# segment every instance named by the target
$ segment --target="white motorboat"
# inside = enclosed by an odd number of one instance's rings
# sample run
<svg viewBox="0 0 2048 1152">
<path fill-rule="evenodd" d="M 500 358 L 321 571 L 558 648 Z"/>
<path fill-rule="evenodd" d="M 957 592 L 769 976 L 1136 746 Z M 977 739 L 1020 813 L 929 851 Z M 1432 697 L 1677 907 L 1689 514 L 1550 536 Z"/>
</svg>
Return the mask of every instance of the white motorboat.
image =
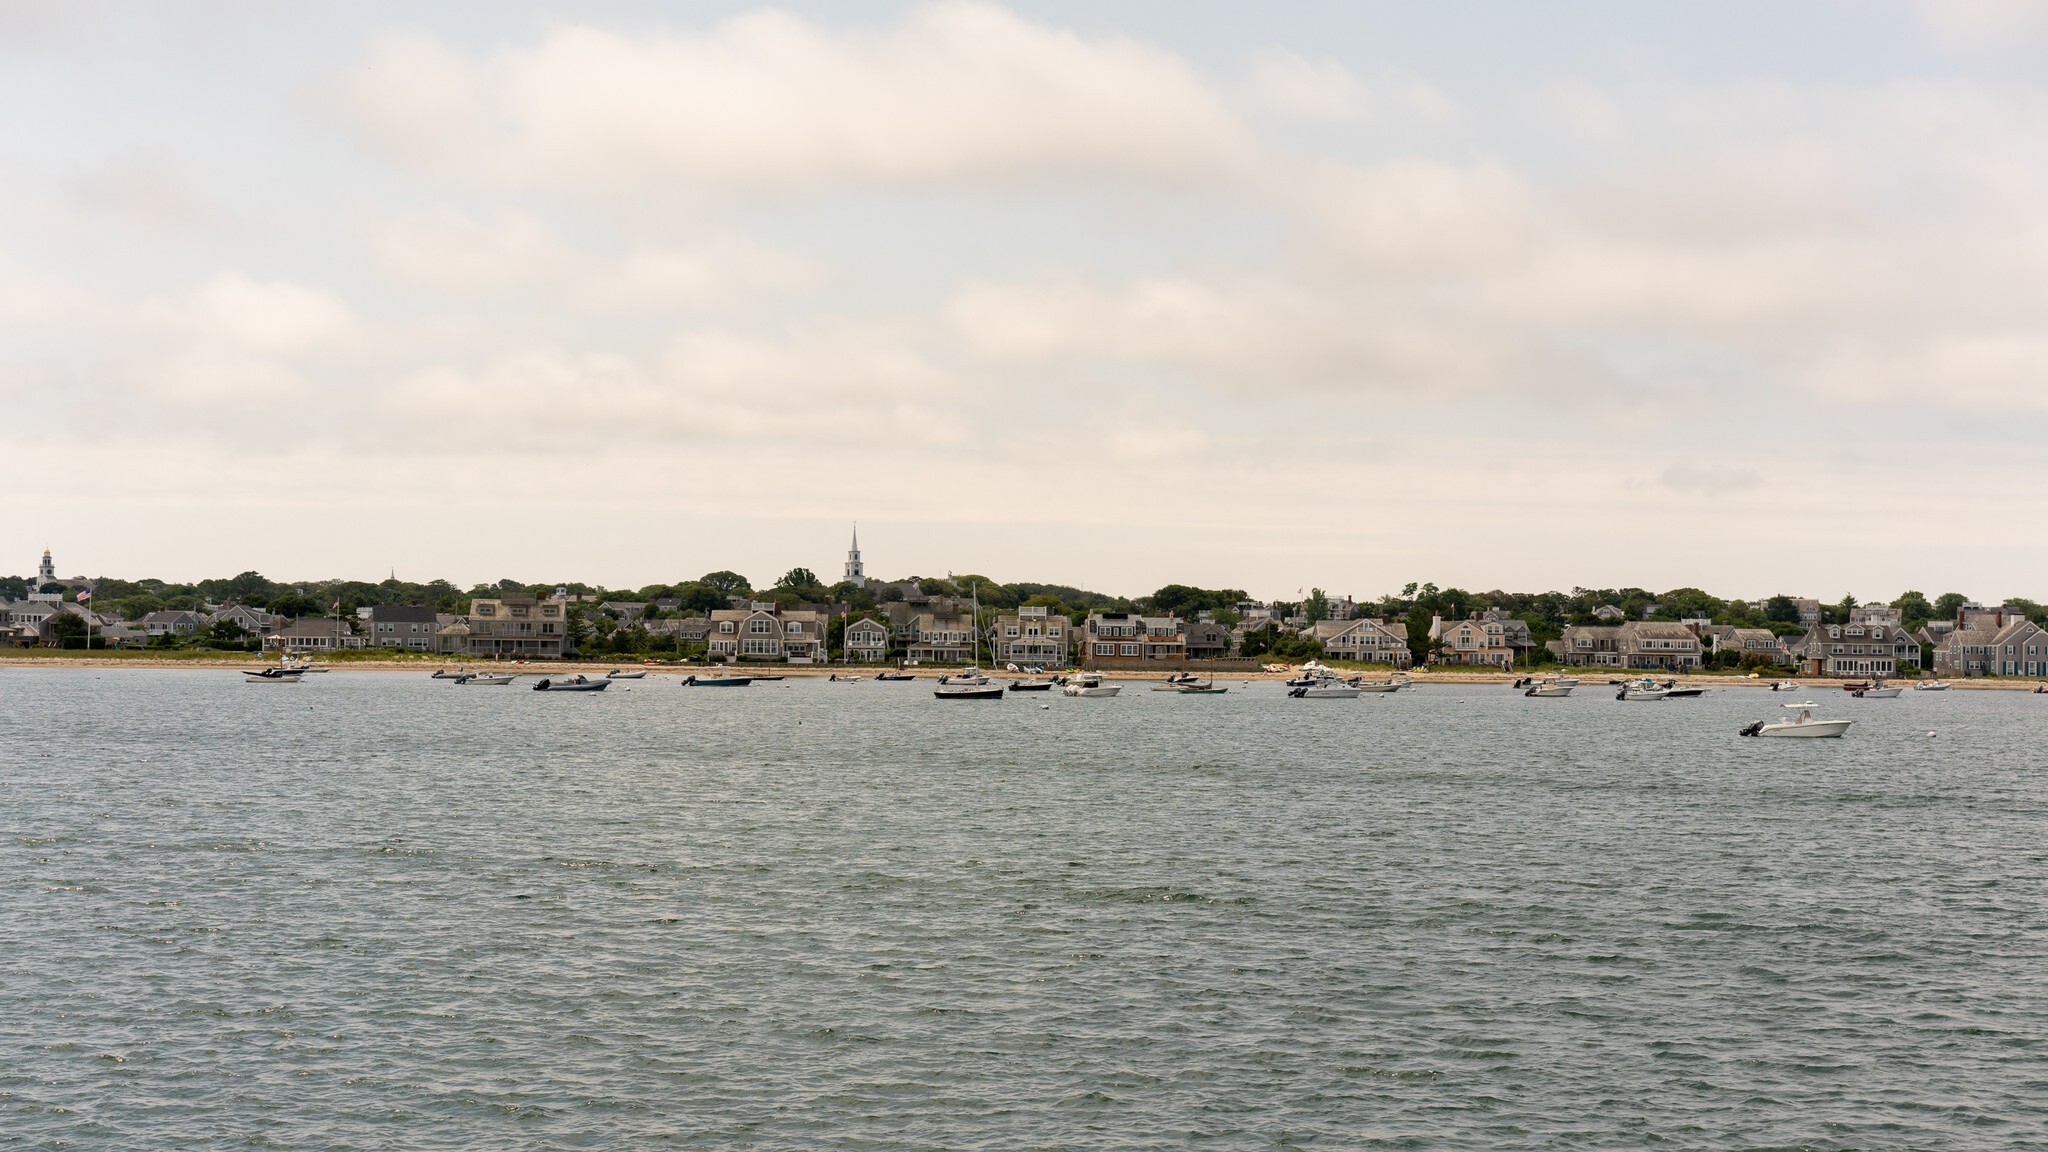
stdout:
<svg viewBox="0 0 2048 1152">
<path fill-rule="evenodd" d="M 455 678 L 455 684 L 462 686 L 499 686 L 508 685 L 513 682 L 517 674 L 484 674 L 478 673 L 465 675 Z"/>
<path fill-rule="evenodd" d="M 1951 685 L 1944 681 L 1936 680 L 1919 683 L 1914 686 L 1914 691 L 1950 691 Z"/>
<path fill-rule="evenodd" d="M 1070 697 L 1115 697 L 1120 691 L 1120 685 L 1106 683 L 1098 673 L 1079 673 L 1069 678 L 1062 690 L 1063 694 Z"/>
<path fill-rule="evenodd" d="M 1770 690 L 1774 692 L 1794 692 L 1799 691 L 1801 687 L 1798 683 L 1791 681 L 1776 681 L 1770 685 Z"/>
<path fill-rule="evenodd" d="M 451 671 L 445 668 L 438 669 L 429 675 L 431 679 L 442 680 L 454 680 L 470 674 L 459 664 L 456 669 Z"/>
<path fill-rule="evenodd" d="M 267 668 L 258 670 L 244 670 L 245 682 L 260 683 L 299 683 L 303 674 L 300 670 L 277 668 Z"/>
<path fill-rule="evenodd" d="M 1577 684 L 1573 683 L 1539 682 L 1528 687 L 1523 694 L 1528 697 L 1543 698 L 1556 698 L 1569 697 Z"/>
<path fill-rule="evenodd" d="M 1740 735 L 1785 738 L 1830 738 L 1842 736 L 1854 721 L 1848 720 L 1827 720 L 1815 719 L 1812 713 L 1816 706 L 1812 701 L 1782 705 L 1783 708 L 1797 710 L 1793 719 L 1770 723 L 1758 722 L 1742 730 Z"/>
<path fill-rule="evenodd" d="M 605 679 L 592 680 L 583 675 L 579 674 L 572 678 L 564 680 L 541 679 L 532 687 L 535 692 L 601 692 L 608 688 L 611 682 Z"/>
<path fill-rule="evenodd" d="M 1348 684 L 1333 677 L 1326 677 L 1310 683 L 1297 685 L 1291 688 L 1288 695 L 1294 698 L 1312 699 L 1355 698 L 1360 696 L 1362 690 L 1359 686 Z"/>
<path fill-rule="evenodd" d="M 644 668 L 628 672 L 620 669 L 613 669 L 606 674 L 606 679 L 641 679 L 646 677 L 647 672 Z"/>
<path fill-rule="evenodd" d="M 940 677 L 939 681 L 941 685 L 955 686 L 986 687 L 992 682 L 977 666 L 971 666 L 963 672 Z"/>
<path fill-rule="evenodd" d="M 1357 688 L 1361 693 L 1376 694 L 1387 694 L 1397 692 L 1412 685 L 1403 681 L 1384 681 L 1370 682 L 1357 680 L 1350 682 L 1351 686 Z"/>
<path fill-rule="evenodd" d="M 1864 699 L 1885 699 L 1896 698 L 1902 695 L 1903 689 L 1897 686 L 1888 686 L 1880 682 L 1871 686 L 1854 690 L 1851 696 Z"/>
<path fill-rule="evenodd" d="M 1670 694 L 1671 689 L 1649 678 L 1625 682 L 1616 696 L 1616 700 L 1662 700 Z"/>
</svg>

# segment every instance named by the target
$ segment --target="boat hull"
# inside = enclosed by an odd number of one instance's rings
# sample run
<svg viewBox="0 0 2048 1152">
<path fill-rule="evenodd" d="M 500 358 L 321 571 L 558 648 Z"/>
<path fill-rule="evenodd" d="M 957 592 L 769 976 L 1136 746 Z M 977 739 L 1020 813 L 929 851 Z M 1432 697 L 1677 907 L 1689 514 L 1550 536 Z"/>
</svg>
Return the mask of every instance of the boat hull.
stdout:
<svg viewBox="0 0 2048 1152">
<path fill-rule="evenodd" d="M 1869 699 L 1887 699 L 1899 697 L 1902 693 L 1903 689 L 1896 687 L 1887 687 L 1885 688 L 1872 688 L 1855 691 L 1853 695 L 1858 698 Z"/>
<path fill-rule="evenodd" d="M 1085 687 L 1081 686 L 1069 685 L 1062 690 L 1064 695 L 1071 697 L 1105 698 L 1117 696 L 1121 689 L 1121 685 L 1106 685 Z"/>
<path fill-rule="evenodd" d="M 1759 737 L 1776 738 L 1802 738 L 1806 739 L 1833 738 L 1842 736 L 1854 721 L 1848 720 L 1825 720 L 1802 723 L 1792 722 L 1764 725 L 1757 733 Z"/>
<path fill-rule="evenodd" d="M 943 700 L 998 700 L 1004 696 L 1005 690 L 1002 686 L 992 686 L 986 687 L 970 686 L 968 687 L 944 687 L 934 690 L 935 698 Z"/>
<path fill-rule="evenodd" d="M 1558 698 L 1569 697 L 1573 690 L 1571 686 L 1536 686 L 1528 689 L 1524 692 L 1524 696 L 1536 698 Z"/>
<path fill-rule="evenodd" d="M 682 682 L 682 686 L 689 687 L 743 687 L 753 683 L 753 677 L 707 677 L 701 678 L 693 675 Z"/>
<path fill-rule="evenodd" d="M 544 679 L 535 684 L 533 691 L 554 692 L 598 692 L 607 689 L 610 682 L 606 680 L 558 682 Z"/>
</svg>

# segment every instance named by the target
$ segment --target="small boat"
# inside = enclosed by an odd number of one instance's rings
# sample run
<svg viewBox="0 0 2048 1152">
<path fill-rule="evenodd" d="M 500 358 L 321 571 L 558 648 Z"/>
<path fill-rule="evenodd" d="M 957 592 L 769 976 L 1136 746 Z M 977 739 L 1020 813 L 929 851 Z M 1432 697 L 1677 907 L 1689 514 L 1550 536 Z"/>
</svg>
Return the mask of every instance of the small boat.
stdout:
<svg viewBox="0 0 2048 1152">
<path fill-rule="evenodd" d="M 1813 718 L 1812 711 L 1816 706 L 1813 702 L 1781 705 L 1783 708 L 1798 710 L 1794 719 L 1769 723 L 1757 722 L 1741 730 L 1740 735 L 1787 738 L 1829 738 L 1842 736 L 1854 721 L 1847 720 L 1820 720 Z"/>
<path fill-rule="evenodd" d="M 1919 683 L 1914 686 L 1914 691 L 1950 691 L 1951 685 L 1944 681 L 1936 680 Z"/>
<path fill-rule="evenodd" d="M 1686 686 L 1688 687 L 1672 687 L 1666 690 L 1666 699 L 1698 698 L 1708 693 L 1708 688 Z"/>
<path fill-rule="evenodd" d="M 1177 692 L 1192 688 L 1201 689 L 1214 686 L 1212 681 L 1190 677 L 1185 679 L 1170 680 L 1152 686 L 1153 691 Z"/>
<path fill-rule="evenodd" d="M 1792 692 L 1799 691 L 1801 686 L 1794 681 L 1782 680 L 1774 682 L 1769 689 L 1774 692 Z"/>
<path fill-rule="evenodd" d="M 1216 686 L 1211 682 L 1182 683 L 1176 690 L 1178 694 L 1194 694 L 1198 695 L 1223 694 L 1227 692 L 1229 688 Z"/>
<path fill-rule="evenodd" d="M 533 691 L 592 692 L 602 691 L 609 687 L 610 681 L 605 679 L 592 680 L 580 674 L 571 679 L 558 681 L 547 678 L 540 679 L 534 686 Z"/>
<path fill-rule="evenodd" d="M 1001 685 L 986 684 L 982 685 L 943 684 L 933 691 L 936 698 L 944 700 L 973 700 L 1000 699 L 1004 697 L 1005 687 Z"/>
<path fill-rule="evenodd" d="M 878 681 L 911 681 L 916 679 L 915 675 L 907 673 L 879 673 L 873 678 Z"/>
<path fill-rule="evenodd" d="M 1866 690 L 1877 685 L 1867 681 L 1845 682 L 1840 685 L 1841 689 L 1847 692 L 1854 693 Z"/>
<path fill-rule="evenodd" d="M 1903 689 L 1897 686 L 1887 686 L 1881 681 L 1874 685 L 1854 691 L 1852 695 L 1857 698 L 1868 699 L 1885 699 L 1896 698 L 1902 695 Z"/>
<path fill-rule="evenodd" d="M 281 683 L 299 683 L 303 673 L 299 670 L 280 668 L 266 668 L 258 670 L 244 670 L 245 682 L 262 683 L 266 682 Z"/>
<path fill-rule="evenodd" d="M 1576 685 L 1568 684 L 1546 683 L 1539 682 L 1530 684 L 1523 693 L 1526 697 L 1539 698 L 1556 698 L 1569 697 Z"/>
<path fill-rule="evenodd" d="M 647 674 L 646 670 L 642 669 L 629 672 L 618 669 L 613 669 L 606 674 L 606 679 L 644 679 Z"/>
<path fill-rule="evenodd" d="M 1616 696 L 1616 700 L 1661 700 L 1670 694 L 1671 689 L 1649 678 L 1625 682 Z"/>
<path fill-rule="evenodd" d="M 707 675 L 701 676 L 693 674 L 682 681 L 682 686 L 717 687 L 743 687 L 749 685 L 756 677 L 737 675 Z"/>
<path fill-rule="evenodd" d="M 777 674 L 773 675 L 755 674 L 748 677 L 750 680 L 767 682 L 784 680 L 786 676 Z"/>
<path fill-rule="evenodd" d="M 938 682 L 942 685 L 987 686 L 992 682 L 977 666 L 971 666 L 961 673 L 941 676 Z"/>
<path fill-rule="evenodd" d="M 1081 673 L 1069 678 L 1062 690 L 1063 694 L 1070 697 L 1115 697 L 1120 691 L 1121 685 L 1105 683 L 1098 673 Z"/>
<path fill-rule="evenodd" d="M 477 673 L 458 677 L 455 681 L 456 685 L 478 686 L 494 686 L 509 685 L 516 678 L 517 674 L 485 674 Z"/>
<path fill-rule="evenodd" d="M 1356 699 L 1361 693 L 1361 689 L 1357 686 L 1345 683 L 1333 677 L 1326 677 L 1312 682 L 1292 685 L 1288 694 L 1292 698 L 1314 699 L 1343 698 Z"/>
<path fill-rule="evenodd" d="M 431 679 L 442 680 L 449 680 L 458 679 L 467 674 L 462 667 L 458 666 L 455 670 L 451 671 L 445 668 L 438 669 L 429 675 Z"/>
<path fill-rule="evenodd" d="M 1011 682 L 1008 686 L 1008 690 L 1013 692 L 1026 691 L 1048 691 L 1055 686 L 1051 681 L 1035 677 L 1031 679 Z"/>
<path fill-rule="evenodd" d="M 834 673 L 828 676 L 828 682 L 837 683 L 855 683 L 864 681 L 866 677 L 859 675 L 841 675 Z"/>
</svg>

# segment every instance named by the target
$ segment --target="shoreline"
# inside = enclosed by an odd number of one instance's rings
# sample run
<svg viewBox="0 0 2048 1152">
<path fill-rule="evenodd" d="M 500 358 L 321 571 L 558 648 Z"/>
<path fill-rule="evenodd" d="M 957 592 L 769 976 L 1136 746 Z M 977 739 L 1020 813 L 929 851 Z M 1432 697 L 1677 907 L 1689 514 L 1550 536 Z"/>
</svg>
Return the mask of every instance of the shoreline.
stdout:
<svg viewBox="0 0 2048 1152">
<path fill-rule="evenodd" d="M 438 669 L 464 668 L 540 676 L 563 674 L 601 675 L 612 670 L 647 672 L 649 677 L 684 677 L 715 671 L 754 669 L 762 674 L 792 678 L 825 678 L 835 674 L 871 677 L 878 672 L 898 670 L 886 665 L 689 665 L 591 661 L 554 661 L 519 664 L 499 661 L 373 660 L 323 661 L 315 657 L 312 662 L 337 671 L 429 674 Z M 34 655 L 18 650 L 0 653 L 0 670 L 19 668 L 70 668 L 187 669 L 197 671 L 240 670 L 274 665 L 273 659 L 254 653 L 240 657 L 225 653 L 182 658 L 157 655 L 114 653 L 92 656 L 69 654 Z M 1674 679 L 1686 685 L 1766 688 L 1777 679 L 1791 679 L 1803 686 L 1838 689 L 1852 679 L 1783 677 L 1751 680 L 1746 674 L 1674 674 L 1643 671 L 1639 674 Z M 1534 672 L 1440 671 L 1407 674 L 1417 684 L 1510 684 L 1524 676 L 1562 674 L 1570 670 L 1554 669 Z M 1949 680 L 1953 690 L 2032 691 L 2043 679 L 1981 678 Z M 1294 674 L 1260 672 L 1206 673 L 1213 680 L 1279 683 Z M 1114 681 L 1165 680 L 1173 671 L 1122 670 L 1103 674 Z M 1620 677 L 1619 670 L 1580 669 L 1583 687 L 1603 686 Z M 910 668 L 902 670 L 920 679 L 937 679 L 961 670 L 954 668 Z M 985 668 L 984 673 L 998 679 L 1022 676 Z M 1892 678 L 1891 682 L 1911 689 L 1918 680 Z M 1366 677 L 1384 677 L 1388 672 L 1366 672 Z"/>
</svg>

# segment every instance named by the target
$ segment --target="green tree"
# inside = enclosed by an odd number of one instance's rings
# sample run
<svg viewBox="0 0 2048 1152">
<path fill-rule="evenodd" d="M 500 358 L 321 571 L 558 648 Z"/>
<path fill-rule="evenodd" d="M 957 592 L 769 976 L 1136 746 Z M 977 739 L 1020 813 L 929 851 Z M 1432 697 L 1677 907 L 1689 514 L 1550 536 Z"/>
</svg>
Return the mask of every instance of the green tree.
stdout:
<svg viewBox="0 0 2048 1152">
<path fill-rule="evenodd" d="M 1323 590 L 1318 587 L 1312 587 L 1308 598 L 1303 604 L 1303 614 L 1308 622 L 1312 625 L 1327 618 L 1329 611 L 1328 600 Z"/>
<path fill-rule="evenodd" d="M 1934 602 L 1934 619 L 1954 620 L 1961 609 L 1971 601 L 1964 594 L 1949 592 L 1940 595 Z"/>
<path fill-rule="evenodd" d="M 1765 618 L 1769 623 L 1796 625 L 1800 623 L 1798 605 L 1793 598 L 1781 594 L 1771 596 L 1765 603 Z"/>
<path fill-rule="evenodd" d="M 1432 617 L 1432 610 L 1420 603 L 1418 603 L 1408 611 L 1406 618 L 1407 642 L 1414 665 L 1427 665 L 1431 655 L 1431 639 L 1428 635 Z"/>
<path fill-rule="evenodd" d="M 1900 612 L 1903 626 L 1910 630 L 1918 629 L 1934 617 L 1935 608 L 1922 593 L 1916 590 L 1907 590 L 1889 605 Z"/>
<path fill-rule="evenodd" d="M 69 612 L 60 612 L 50 619 L 50 627 L 58 647 L 67 648 L 81 648 L 86 646 L 86 639 L 89 633 L 89 625 L 82 616 Z"/>
<path fill-rule="evenodd" d="M 238 621 L 223 618 L 214 622 L 207 627 L 207 638 L 212 641 L 225 644 L 239 644 L 247 638 L 249 632 Z"/>
<path fill-rule="evenodd" d="M 721 570 L 709 573 L 699 579 L 698 583 L 713 589 L 724 596 L 750 595 L 753 589 L 745 577 L 729 570 Z"/>
</svg>

